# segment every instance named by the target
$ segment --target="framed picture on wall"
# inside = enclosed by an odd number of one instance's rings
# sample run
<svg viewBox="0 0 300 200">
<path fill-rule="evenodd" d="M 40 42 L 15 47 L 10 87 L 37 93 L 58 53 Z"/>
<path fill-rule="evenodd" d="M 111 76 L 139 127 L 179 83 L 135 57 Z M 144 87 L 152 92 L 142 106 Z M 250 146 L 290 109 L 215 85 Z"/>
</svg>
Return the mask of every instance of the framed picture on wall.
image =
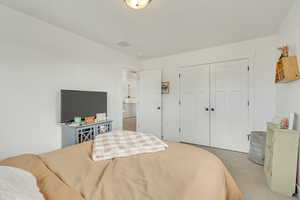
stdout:
<svg viewBox="0 0 300 200">
<path fill-rule="evenodd" d="M 170 82 L 168 81 L 164 81 L 166 82 L 162 82 L 162 89 L 161 87 L 162 94 L 169 94 L 170 84 Z"/>
</svg>

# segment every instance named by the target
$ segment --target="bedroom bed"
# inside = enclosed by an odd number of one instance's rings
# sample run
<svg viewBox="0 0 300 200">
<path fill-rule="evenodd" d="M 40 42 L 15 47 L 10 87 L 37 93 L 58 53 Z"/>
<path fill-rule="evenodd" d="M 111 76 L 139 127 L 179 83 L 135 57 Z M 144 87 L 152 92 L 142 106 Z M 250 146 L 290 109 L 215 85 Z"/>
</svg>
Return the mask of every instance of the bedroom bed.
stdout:
<svg viewBox="0 0 300 200">
<path fill-rule="evenodd" d="M 45 199 L 52 200 L 65 200 L 69 199 L 76 200 L 242 200 L 242 196 L 235 182 L 221 161 L 214 155 L 200 148 L 191 145 L 168 142 L 168 146 L 167 150 L 154 153 L 148 153 L 122 158 L 116 158 L 108 160 L 95 162 L 91 159 L 92 149 L 92 142 L 88 142 L 40 155 L 23 155 L 7 159 L 0 162 L 0 166 L 10 166 L 23 169 L 31 173 L 36 177 L 38 186 Z"/>
</svg>

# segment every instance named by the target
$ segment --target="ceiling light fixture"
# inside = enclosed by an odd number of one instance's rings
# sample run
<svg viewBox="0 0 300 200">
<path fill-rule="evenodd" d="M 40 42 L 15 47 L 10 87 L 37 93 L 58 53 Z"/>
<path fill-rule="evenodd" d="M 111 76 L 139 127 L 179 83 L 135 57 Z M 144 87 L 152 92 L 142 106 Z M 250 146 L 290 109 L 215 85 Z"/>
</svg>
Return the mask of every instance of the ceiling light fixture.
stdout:
<svg viewBox="0 0 300 200">
<path fill-rule="evenodd" d="M 142 9 L 149 5 L 149 3 L 153 0 L 124 0 L 128 7 L 132 8 L 133 9 Z"/>
</svg>

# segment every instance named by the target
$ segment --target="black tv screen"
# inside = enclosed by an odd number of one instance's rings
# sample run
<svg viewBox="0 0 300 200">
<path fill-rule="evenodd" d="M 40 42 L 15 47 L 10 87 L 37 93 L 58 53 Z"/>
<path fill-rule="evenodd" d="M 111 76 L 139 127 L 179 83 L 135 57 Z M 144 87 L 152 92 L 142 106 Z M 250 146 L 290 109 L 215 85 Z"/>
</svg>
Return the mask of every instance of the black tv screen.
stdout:
<svg viewBox="0 0 300 200">
<path fill-rule="evenodd" d="M 61 122 L 64 123 L 73 121 L 74 117 L 80 117 L 82 118 L 90 116 L 94 116 L 98 113 L 107 113 L 107 93 L 105 92 L 82 91 L 71 90 L 61 90 Z"/>
</svg>

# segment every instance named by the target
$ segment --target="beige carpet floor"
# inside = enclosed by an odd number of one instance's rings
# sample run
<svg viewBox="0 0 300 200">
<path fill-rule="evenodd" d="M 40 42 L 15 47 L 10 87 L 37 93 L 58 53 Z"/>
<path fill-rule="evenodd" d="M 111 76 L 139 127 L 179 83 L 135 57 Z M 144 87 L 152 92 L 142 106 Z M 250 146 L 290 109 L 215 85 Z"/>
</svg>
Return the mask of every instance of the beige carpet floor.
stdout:
<svg viewBox="0 0 300 200">
<path fill-rule="evenodd" d="M 247 159 L 247 154 L 237 152 L 229 151 L 214 148 L 204 147 L 200 147 L 205 149 L 219 157 L 224 163 L 235 179 L 241 190 L 246 200 L 294 200 L 297 198 L 288 197 L 272 192 L 268 187 L 265 178 L 264 174 L 263 167 L 255 164 Z"/>
</svg>

